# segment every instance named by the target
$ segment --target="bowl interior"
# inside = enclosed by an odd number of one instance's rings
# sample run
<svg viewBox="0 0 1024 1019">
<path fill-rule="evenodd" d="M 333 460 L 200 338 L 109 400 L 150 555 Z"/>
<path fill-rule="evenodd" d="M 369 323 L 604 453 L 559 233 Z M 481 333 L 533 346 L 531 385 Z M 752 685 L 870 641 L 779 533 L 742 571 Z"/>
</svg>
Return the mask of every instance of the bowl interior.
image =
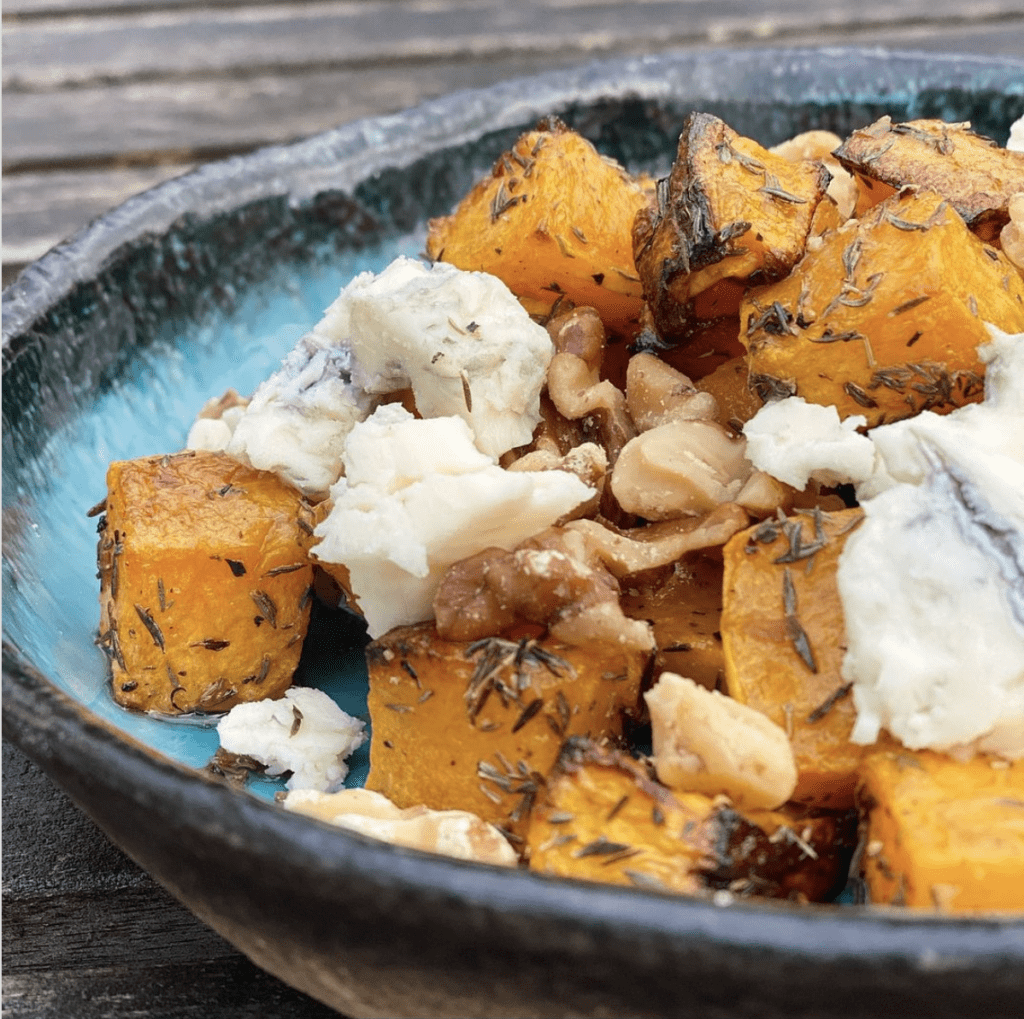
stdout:
<svg viewBox="0 0 1024 1019">
<path fill-rule="evenodd" d="M 931 116 L 967 121 L 1002 144 L 1012 120 L 1024 113 L 1020 68 L 1009 64 L 828 51 L 816 53 L 744 53 L 701 59 L 626 62 L 430 104 L 412 115 L 370 122 L 291 147 L 264 152 L 171 182 L 101 221 L 32 267 L 5 293 L 3 481 L 4 650 L 117 730 L 189 767 L 203 768 L 218 746 L 211 720 L 169 722 L 122 711 L 110 695 L 104 656 L 94 643 L 98 619 L 94 521 L 86 512 L 105 496 L 105 471 L 109 461 L 180 450 L 198 407 L 230 386 L 245 394 L 266 376 L 355 273 L 382 269 L 395 255 L 421 252 L 429 217 L 445 213 L 505 148 L 540 116 L 556 113 L 632 170 L 663 174 L 671 163 L 682 118 L 690 109 L 706 109 L 766 145 L 815 126 L 842 134 L 887 112 L 897 119 Z M 350 713 L 367 718 L 362 626 L 345 615 L 319 614 L 297 681 L 323 687 Z M 349 783 L 361 784 L 368 766 L 366 749 L 353 760 Z M 280 784 L 261 779 L 250 788 L 267 798 Z M 335 179 L 323 168 L 333 160 L 350 169 Z"/>
</svg>

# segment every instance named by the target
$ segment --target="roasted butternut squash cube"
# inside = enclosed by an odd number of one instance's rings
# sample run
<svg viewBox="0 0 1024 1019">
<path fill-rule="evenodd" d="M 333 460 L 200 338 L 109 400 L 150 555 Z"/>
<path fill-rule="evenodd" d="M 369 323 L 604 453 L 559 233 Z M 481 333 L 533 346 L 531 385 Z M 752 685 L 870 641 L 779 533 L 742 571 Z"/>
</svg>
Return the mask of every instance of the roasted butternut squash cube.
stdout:
<svg viewBox="0 0 1024 1019">
<path fill-rule="evenodd" d="M 666 671 L 680 674 L 713 690 L 724 678 L 724 659 L 720 629 L 723 565 L 720 557 L 697 553 L 680 560 L 667 579 L 660 582 L 628 586 L 621 599 L 623 611 L 628 617 L 650 621 L 656 642 L 655 673 Z"/>
<path fill-rule="evenodd" d="M 894 904 L 958 913 L 975 910 L 1024 911 L 1024 761 L 1009 762 L 982 755 L 960 762 L 946 755 L 929 751 L 912 752 L 901 749 L 871 755 L 862 763 L 859 799 L 867 814 L 866 839 L 862 862 L 871 903 Z"/>
<path fill-rule="evenodd" d="M 926 119 L 894 124 L 887 115 L 867 127 L 854 132 L 834 152 L 842 165 L 862 179 L 876 181 L 895 190 L 912 183 L 939 192 L 962 217 L 970 229 L 986 241 L 995 243 L 1001 229 L 1009 220 L 1008 203 L 1013 194 L 1024 191 L 1024 153 L 1002 148 L 993 141 L 973 132 L 968 123 L 947 123 L 940 120 Z"/>
<path fill-rule="evenodd" d="M 462 269 L 488 272 L 503 280 L 531 314 L 547 314 L 560 298 L 596 309 L 609 333 L 627 336 L 635 335 L 643 294 L 633 259 L 631 233 L 635 214 L 649 203 L 649 190 L 615 162 L 601 155 L 590 142 L 553 117 L 523 135 L 494 165 L 491 176 L 476 184 L 451 215 L 430 222 L 426 250 L 431 259 L 448 262 Z"/>
<path fill-rule="evenodd" d="M 986 322 L 1012 334 L 1024 331 L 1024 282 L 1004 255 L 975 237 L 949 203 L 935 191 L 905 188 L 864 215 L 825 235 L 821 245 L 808 253 L 785 281 L 749 291 L 740 314 L 744 327 L 740 337 L 748 349 L 751 385 L 766 398 L 796 394 L 810 402 L 836 406 L 841 417 L 863 414 L 869 427 L 929 410 L 941 413 L 982 398 L 984 370 L 976 348 L 990 339 Z"/>
<path fill-rule="evenodd" d="M 853 806 L 859 764 L 872 749 L 848 741 L 856 717 L 849 687 L 839 674 L 845 649 L 844 616 L 834 575 L 846 536 L 862 518 L 862 511 L 854 509 L 829 513 L 801 513 L 782 522 L 773 518 L 735 535 L 724 547 L 723 611 L 721 620 L 726 688 L 729 695 L 766 715 L 789 734 L 799 775 L 793 801 L 820 807 L 843 809 Z"/>
<path fill-rule="evenodd" d="M 727 889 L 735 894 L 820 900 L 841 888 L 856 837 L 856 821 L 853 813 L 817 815 L 796 811 L 736 810 L 725 796 L 712 798 L 698 793 L 673 793 L 655 781 L 643 764 L 616 750 L 584 739 L 568 739 L 532 816 L 527 841 L 530 869 L 547 874 L 682 893 Z"/>
<path fill-rule="evenodd" d="M 401 807 L 423 804 L 431 808 L 467 810 L 515 835 L 523 832 L 534 800 L 557 756 L 563 739 L 572 735 L 621 737 L 625 715 L 636 712 L 647 655 L 600 642 L 577 648 L 553 640 L 489 638 L 471 643 L 441 640 L 432 622 L 396 628 L 368 645 L 366 652 L 370 684 L 368 704 L 373 726 L 367 788 L 382 793 Z"/>
<path fill-rule="evenodd" d="M 684 123 L 673 168 L 658 190 L 658 204 L 641 209 L 633 228 L 633 251 L 643 288 L 661 336 L 678 336 L 694 318 L 724 316 L 735 310 L 723 292 L 704 309 L 702 295 L 725 284 L 734 303 L 744 286 L 768 283 L 786 276 L 802 255 L 818 206 L 825 194 L 830 174 L 819 161 L 790 161 L 741 136 L 714 115 L 693 112 Z"/>
<path fill-rule="evenodd" d="M 108 468 L 106 510 L 101 525 L 98 554 L 101 589 L 100 645 L 109 657 L 114 698 L 125 707 L 169 714 L 196 711 L 224 711 L 238 702 L 280 697 L 293 680 L 308 623 L 313 568 L 303 546 L 313 513 L 301 494 L 275 474 L 247 467 L 225 454 L 189 451 L 173 455 L 115 462 Z"/>
</svg>

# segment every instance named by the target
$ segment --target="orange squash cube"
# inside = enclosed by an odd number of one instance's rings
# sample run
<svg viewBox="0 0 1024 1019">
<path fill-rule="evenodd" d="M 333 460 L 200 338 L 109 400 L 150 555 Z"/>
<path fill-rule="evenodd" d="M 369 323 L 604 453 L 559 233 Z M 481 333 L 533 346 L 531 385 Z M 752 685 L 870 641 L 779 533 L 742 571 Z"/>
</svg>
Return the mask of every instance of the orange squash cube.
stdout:
<svg viewBox="0 0 1024 1019">
<path fill-rule="evenodd" d="M 749 351 L 750 382 L 757 391 L 770 396 L 797 395 L 813 403 L 836 406 L 841 418 L 863 414 L 869 427 L 929 410 L 942 413 L 982 398 L 984 370 L 976 348 L 990 339 L 986 322 L 1012 334 L 1024 331 L 1024 282 L 1006 257 L 974 236 L 949 202 L 933 191 L 905 188 L 864 215 L 825 235 L 821 246 L 808 253 L 785 281 L 748 291 L 741 310 L 743 329 L 739 337 Z"/>
<path fill-rule="evenodd" d="M 958 913 L 977 910 L 1024 911 L 1024 760 L 1010 762 L 981 755 L 963 763 L 943 754 L 926 751 L 911 752 L 902 749 L 873 754 L 863 762 L 859 798 L 868 818 L 863 867 L 871 901 Z"/>
<path fill-rule="evenodd" d="M 365 787 L 384 794 L 401 808 L 423 804 L 430 808 L 467 810 L 515 836 L 524 830 L 532 804 L 566 737 L 574 735 L 622 736 L 625 716 L 636 712 L 647 655 L 599 642 L 580 648 L 552 640 L 488 638 L 474 642 L 442 640 L 432 622 L 398 627 L 368 645 L 366 652 L 370 685 L 368 705 L 372 721 L 370 771 Z"/>
<path fill-rule="evenodd" d="M 649 203 L 649 188 L 626 173 L 617 163 L 601 155 L 590 142 L 556 119 L 550 119 L 523 135 L 495 164 L 491 175 L 474 186 L 452 215 L 430 221 L 426 251 L 433 260 L 448 262 L 462 269 L 488 272 L 502 279 L 532 315 L 546 315 L 560 298 L 596 309 L 609 333 L 628 338 L 636 333 L 643 296 L 633 259 L 631 233 L 635 214 Z"/>
<path fill-rule="evenodd" d="M 872 749 L 848 741 L 855 719 L 854 705 L 840 673 L 845 647 L 845 624 L 836 581 L 836 568 L 847 534 L 862 518 L 862 510 L 795 514 L 783 524 L 773 518 L 735 535 L 726 545 L 721 627 L 725 664 L 725 685 L 729 695 L 766 715 L 789 734 L 798 770 L 798 781 L 793 801 L 837 810 L 853 806 L 859 764 Z"/>
<path fill-rule="evenodd" d="M 127 708 L 172 714 L 195 711 L 224 711 L 238 702 L 280 697 L 291 684 L 308 624 L 313 567 L 303 545 L 311 531 L 312 511 L 299 492 L 272 473 L 249 468 L 223 453 L 191 452 L 112 463 L 107 474 L 108 493 L 98 549 L 101 590 L 100 645 L 109 657 L 115 699 Z"/>
<path fill-rule="evenodd" d="M 683 893 L 725 889 L 741 896 L 757 895 L 818 901 L 842 887 L 856 834 L 854 814 L 810 814 L 796 810 L 737 810 L 726 797 L 712 797 L 698 793 L 674 793 L 655 781 L 642 763 L 613 748 L 582 739 L 568 740 L 531 818 L 527 845 L 530 868 L 545 874 Z"/>
</svg>

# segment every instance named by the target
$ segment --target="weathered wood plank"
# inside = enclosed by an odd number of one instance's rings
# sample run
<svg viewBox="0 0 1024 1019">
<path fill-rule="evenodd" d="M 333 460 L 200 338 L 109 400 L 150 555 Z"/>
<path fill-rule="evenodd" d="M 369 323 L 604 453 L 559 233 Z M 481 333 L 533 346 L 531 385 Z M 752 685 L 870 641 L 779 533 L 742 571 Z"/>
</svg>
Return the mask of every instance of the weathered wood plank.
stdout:
<svg viewBox="0 0 1024 1019">
<path fill-rule="evenodd" d="M 299 75 L 209 79 L 192 82 L 158 82 L 82 88 L 73 92 L 11 93 L 4 100 L 4 170 L 8 172 L 71 165 L 89 166 L 160 159 L 196 152 L 207 156 L 216 150 L 236 152 L 302 137 L 357 118 L 399 111 L 431 98 L 464 88 L 477 88 L 510 78 L 590 60 L 580 53 L 561 60 L 545 54 L 523 54 L 495 60 L 469 60 L 408 66 L 398 73 L 388 68 L 312 72 Z"/>
<path fill-rule="evenodd" d="M 13 172 L 75 164 L 88 166 L 212 156 L 294 139 L 364 116 L 393 112 L 458 89 L 482 87 L 508 78 L 586 62 L 593 56 L 581 53 L 522 53 L 496 59 L 472 59 L 405 66 L 398 74 L 392 67 L 247 77 L 83 87 L 73 92 L 11 93 L 4 97 L 4 171 Z M 877 45 L 996 56 L 1024 57 L 1024 11 L 1019 33 L 1007 32 L 1005 26 L 952 27 L 939 31 L 921 26 L 880 30 L 866 28 L 843 35 L 841 42 L 853 45 Z M 832 44 L 838 41 L 832 32 L 804 31 L 779 40 L 797 45 Z M 618 55 L 651 50 L 631 42 L 617 47 Z"/>
<path fill-rule="evenodd" d="M 157 167 L 131 170 L 75 171 L 5 175 L 2 199 L 3 209 L 3 239 L 4 287 L 10 282 L 18 267 L 38 258 L 53 246 L 105 212 L 136 194 L 190 168 L 182 165 L 166 165 Z"/>
<path fill-rule="evenodd" d="M 336 1014 L 258 969 L 183 907 L 115 847 L 32 762 L 5 740 L 3 744 L 3 1015 L 12 1019 L 157 1019 L 250 1019 L 326 1019 Z"/>
<path fill-rule="evenodd" d="M 96 968 L 73 968 L 36 973 L 5 973 L 3 983 L 3 1014 L 6 1019 L 339 1019 L 338 1013 L 261 971 L 241 955 L 225 959 L 207 960 L 197 956 L 188 962 L 157 967 L 112 966 Z"/>
<path fill-rule="evenodd" d="M 446 3 L 400 4 L 379 0 L 216 8 L 185 12 L 166 10 L 82 19 L 12 22 L 3 33 L 4 92 L 74 87 L 99 82 L 154 80 L 173 77 L 194 81 L 197 76 L 264 73 L 386 64 L 393 67 L 397 61 L 457 60 L 527 51 L 557 55 L 578 52 L 597 54 L 621 49 L 623 39 L 647 48 L 741 40 L 783 41 L 797 31 L 855 32 L 863 29 L 993 20 L 1020 25 L 1021 9 L 1018 0 L 863 0 L 859 3 L 824 4 L 807 0 L 776 0 L 769 9 L 748 0 L 638 0 L 615 3 L 536 0 L 450 0 Z"/>
</svg>

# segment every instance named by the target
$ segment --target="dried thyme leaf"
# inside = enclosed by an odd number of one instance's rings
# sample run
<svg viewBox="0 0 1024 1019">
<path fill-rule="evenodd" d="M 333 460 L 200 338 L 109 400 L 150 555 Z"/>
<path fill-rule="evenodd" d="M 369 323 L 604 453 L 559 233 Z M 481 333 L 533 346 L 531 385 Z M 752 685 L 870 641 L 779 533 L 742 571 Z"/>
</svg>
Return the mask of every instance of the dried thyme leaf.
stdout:
<svg viewBox="0 0 1024 1019">
<path fill-rule="evenodd" d="M 214 639 L 211 638 L 190 644 L 189 647 L 202 647 L 208 650 L 215 651 L 220 651 L 230 646 L 230 641 Z"/>
<path fill-rule="evenodd" d="M 511 731 L 514 733 L 521 729 L 540 711 L 543 705 L 543 700 L 540 698 L 536 698 L 527 705 L 514 724 Z"/>
<path fill-rule="evenodd" d="M 575 858 L 583 858 L 591 856 L 604 856 L 622 853 L 634 848 L 629 844 L 614 842 L 607 839 L 603 834 L 593 841 L 582 847 L 573 854 Z"/>
<path fill-rule="evenodd" d="M 270 624 L 273 628 L 277 628 L 277 607 L 273 600 L 267 593 L 260 590 L 255 590 L 249 593 L 251 598 L 263 616 Z"/>
<path fill-rule="evenodd" d="M 807 715 L 806 722 L 809 724 L 813 724 L 819 721 L 827 715 L 838 702 L 850 694 L 853 686 L 851 681 L 840 686 L 831 694 L 816 708 Z"/>
<path fill-rule="evenodd" d="M 150 634 L 155 644 L 163 651 L 165 647 L 164 637 L 160 628 L 155 621 L 149 611 L 138 604 L 134 604 L 134 608 L 139 618 Z"/>
<path fill-rule="evenodd" d="M 250 774 L 260 774 L 264 772 L 266 766 L 251 756 L 232 753 L 221 747 L 216 752 L 206 767 L 206 772 L 212 775 L 223 778 L 235 785 L 243 785 Z"/>
</svg>

